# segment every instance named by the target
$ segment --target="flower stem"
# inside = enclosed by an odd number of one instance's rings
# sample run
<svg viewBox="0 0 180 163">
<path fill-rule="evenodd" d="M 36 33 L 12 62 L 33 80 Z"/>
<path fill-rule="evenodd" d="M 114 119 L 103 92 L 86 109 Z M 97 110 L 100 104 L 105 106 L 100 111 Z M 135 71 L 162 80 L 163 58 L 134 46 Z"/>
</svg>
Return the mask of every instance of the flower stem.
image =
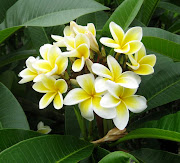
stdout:
<svg viewBox="0 0 180 163">
<path fill-rule="evenodd" d="M 107 120 L 105 119 L 103 119 L 103 125 L 104 131 L 104 135 L 106 135 L 108 131 L 108 127 Z"/>
<path fill-rule="evenodd" d="M 97 115 L 96 116 L 97 128 L 98 128 L 99 136 L 102 137 L 104 136 L 103 131 L 104 133 L 103 128 L 103 122 L 102 118 Z"/>
<path fill-rule="evenodd" d="M 93 121 L 90 121 L 89 124 L 89 133 L 88 138 L 91 139 L 93 130 Z"/>
</svg>

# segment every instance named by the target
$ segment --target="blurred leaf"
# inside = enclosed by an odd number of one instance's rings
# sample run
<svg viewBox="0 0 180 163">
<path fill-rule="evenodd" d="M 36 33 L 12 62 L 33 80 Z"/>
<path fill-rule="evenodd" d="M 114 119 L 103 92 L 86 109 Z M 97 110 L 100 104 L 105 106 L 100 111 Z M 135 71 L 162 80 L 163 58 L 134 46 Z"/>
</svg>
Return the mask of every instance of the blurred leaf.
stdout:
<svg viewBox="0 0 180 163">
<path fill-rule="evenodd" d="M 143 24 L 148 25 L 149 22 L 158 4 L 160 0 L 145 0 L 139 12 L 138 16 L 138 20 L 140 20 Z"/>
<path fill-rule="evenodd" d="M 171 12 L 180 14 L 180 7 L 171 3 L 165 2 L 159 2 L 158 7 L 166 10 L 171 11 Z"/>
<path fill-rule="evenodd" d="M 179 155 L 164 151 L 151 149 L 146 148 L 142 148 L 142 149 L 130 152 L 132 153 L 130 154 L 132 154 L 137 158 L 141 160 L 146 163 L 178 163 L 180 159 L 180 156 Z"/>
<path fill-rule="evenodd" d="M 139 163 L 139 162 L 135 157 L 128 153 L 126 153 L 122 151 L 115 151 L 117 152 L 113 152 L 104 157 L 103 159 L 98 162 L 101 163 L 113 163 L 117 162 L 118 163 L 118 162 L 121 163 L 133 163 L 131 162 L 135 163 Z"/>
<path fill-rule="evenodd" d="M 88 22 L 89 23 L 93 23 L 95 26 L 97 31 L 98 30 L 102 30 L 102 29 L 109 17 L 107 13 L 103 11 L 99 11 L 99 12 L 92 13 L 85 15 L 82 16 L 77 19 L 77 22 L 78 24 L 86 26 Z"/>
<path fill-rule="evenodd" d="M 171 24 L 173 25 L 169 27 L 168 31 L 173 33 L 177 33 L 180 32 L 180 20 L 178 20 L 173 24 Z"/>
<path fill-rule="evenodd" d="M 29 36 L 30 36 L 34 49 L 36 49 L 37 54 L 39 54 L 39 50 L 41 46 L 43 46 L 45 44 L 51 43 L 50 42 L 48 38 L 44 28 L 42 27 L 28 27 Z"/>
<path fill-rule="evenodd" d="M 9 28 L 2 30 L 0 30 L 0 44 L 15 32 L 21 28 L 22 28 L 20 25 L 19 27 L 15 27 Z"/>
<path fill-rule="evenodd" d="M 37 132 L 28 130 L 16 129 L 2 129 L 4 130 L 0 130 L 0 138 L 1 136 L 0 143 L 0 152 L 1 152 L 5 149 L 10 147 L 18 143 L 18 142 L 34 137 L 40 136 L 44 135 Z"/>
<path fill-rule="evenodd" d="M 25 129 L 29 129 L 29 126 L 25 115 L 20 105 L 16 99 L 10 91 L 4 85 L 0 83 L 0 121 L 4 129 L 5 128 L 12 128 Z"/>
<path fill-rule="evenodd" d="M 146 27 L 146 25 L 142 23 L 142 22 L 135 18 L 131 24 L 130 26 L 133 27 L 135 26 Z"/>
<path fill-rule="evenodd" d="M 94 149 L 93 154 L 94 157 L 97 162 L 101 160 L 102 158 L 111 153 L 111 152 L 103 148 L 98 146 L 98 147 Z"/>
<path fill-rule="evenodd" d="M 70 136 L 50 135 L 46 135 L 48 136 L 43 136 L 37 137 L 22 141 L 15 145 L 7 149 L 0 153 L 0 162 L 6 163 L 7 162 L 19 163 L 20 162 L 28 162 L 28 160 L 31 160 L 31 162 L 36 162 L 40 163 L 49 162 L 62 162 L 67 163 L 65 162 L 72 163 L 77 162 L 91 155 L 93 148 L 93 144 L 80 140 L 75 137 Z"/>
<path fill-rule="evenodd" d="M 104 26 L 102 32 L 102 34 L 108 36 L 110 34 L 109 27 L 109 23 L 112 21 L 116 23 L 121 26 L 124 31 L 129 26 L 136 16 L 143 2 L 143 0 L 125 0 L 124 2 L 119 5 L 119 6 L 113 13 Z"/>
<path fill-rule="evenodd" d="M 66 135 L 72 135 L 78 137 L 80 137 L 80 133 L 81 133 L 79 125 L 77 120 L 76 115 L 74 111 L 74 108 L 71 106 L 68 107 L 67 105 L 65 108 L 65 129 Z"/>
<path fill-rule="evenodd" d="M 30 56 L 37 56 L 37 52 L 34 50 L 24 50 L 22 51 L 17 51 L 17 52 L 2 56 L 1 59 L 0 63 L 0 67 L 4 66 L 10 63 L 24 59 L 28 58 Z"/>
<path fill-rule="evenodd" d="M 0 23 L 3 21 L 6 15 L 7 10 L 18 0 L 0 0 L 0 7 L 1 5 L 0 14 Z"/>
<path fill-rule="evenodd" d="M 157 28 L 144 27 L 143 30 L 143 37 L 142 41 L 147 49 L 151 50 L 151 51 L 159 53 L 167 56 L 173 59 L 179 60 L 180 62 L 180 57 L 179 53 L 180 49 L 180 36 L 175 34 L 173 34 L 167 31 Z"/>
<path fill-rule="evenodd" d="M 130 132 L 125 136 L 114 143 L 112 144 L 114 145 L 119 144 L 121 142 L 133 139 L 146 138 L 162 139 L 169 140 L 173 141 L 180 142 L 180 133 L 172 131 L 165 130 L 161 129 L 153 128 L 141 128 L 134 130 Z"/>
<path fill-rule="evenodd" d="M 5 23 L 6 27 L 21 26 L 54 26 L 58 25 L 65 24 L 73 20 L 82 15 L 102 10 L 107 10 L 108 8 L 94 1 L 84 0 L 75 0 L 77 1 L 71 0 L 62 1 L 56 0 L 51 1 L 47 0 L 32 0 L 28 1 L 20 0 L 14 4 L 8 11 L 6 15 Z"/>
</svg>

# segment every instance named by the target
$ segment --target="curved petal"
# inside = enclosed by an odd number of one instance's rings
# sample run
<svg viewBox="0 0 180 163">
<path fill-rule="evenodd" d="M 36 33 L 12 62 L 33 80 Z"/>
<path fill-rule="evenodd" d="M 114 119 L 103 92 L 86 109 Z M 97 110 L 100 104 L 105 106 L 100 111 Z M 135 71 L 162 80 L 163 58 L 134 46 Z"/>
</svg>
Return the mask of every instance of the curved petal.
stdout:
<svg viewBox="0 0 180 163">
<path fill-rule="evenodd" d="M 83 56 L 81 59 L 79 59 L 75 60 L 72 66 L 72 70 L 75 72 L 78 72 L 82 70 L 84 66 L 85 63 L 84 58 Z"/>
<path fill-rule="evenodd" d="M 111 34 L 116 42 L 117 43 L 120 45 L 121 45 L 124 37 L 124 32 L 122 28 L 120 26 L 113 22 L 112 21 L 109 25 L 110 30 Z"/>
<path fill-rule="evenodd" d="M 119 44 L 118 44 L 112 39 L 106 37 L 102 37 L 100 40 L 101 43 L 106 46 L 113 48 L 119 48 L 120 47 Z"/>
<path fill-rule="evenodd" d="M 113 120 L 113 121 L 115 125 L 119 130 L 123 130 L 127 125 L 129 120 L 129 112 L 124 103 L 122 101 L 119 106 L 118 104 L 117 108 L 116 106 L 116 111 L 117 115 L 116 116 Z"/>
<path fill-rule="evenodd" d="M 110 79 L 112 78 L 112 75 L 108 68 L 103 65 L 98 63 L 94 63 L 92 66 L 92 71 L 96 74 L 103 77 Z"/>
<path fill-rule="evenodd" d="M 43 78 L 44 74 L 40 74 L 38 75 L 34 78 L 33 82 L 41 82 L 42 78 Z"/>
<path fill-rule="evenodd" d="M 99 116 L 106 119 L 111 119 L 116 117 L 116 109 L 114 108 L 105 108 L 100 105 L 100 103 L 101 97 L 96 97 L 92 99 L 93 107 L 94 112 Z"/>
<path fill-rule="evenodd" d="M 48 44 L 44 44 L 44 45 L 40 47 L 40 54 L 44 60 L 47 60 L 47 55 L 49 51 L 49 49 L 54 45 Z M 60 37 L 60 36 L 59 35 L 59 37 Z"/>
<path fill-rule="evenodd" d="M 75 48 L 75 38 L 70 36 L 66 36 L 65 38 L 64 36 L 64 43 L 66 46 L 68 51 L 69 50 L 74 50 Z"/>
<path fill-rule="evenodd" d="M 90 42 L 90 49 L 92 49 L 94 51 L 98 53 L 99 51 L 99 47 L 97 41 L 95 37 L 92 33 L 88 32 L 87 34 L 86 32 L 86 35 L 88 38 Z"/>
<path fill-rule="evenodd" d="M 31 87 L 36 91 L 41 93 L 45 93 L 50 92 L 50 90 L 44 86 L 42 82 L 38 82 L 36 83 Z"/>
<path fill-rule="evenodd" d="M 55 62 L 58 67 L 57 75 L 58 74 L 59 75 L 65 71 L 68 65 L 68 58 L 67 57 L 59 56 L 56 61 L 57 62 Z"/>
<path fill-rule="evenodd" d="M 118 99 L 123 95 L 123 91 L 124 91 L 123 87 L 116 83 L 112 81 L 108 80 L 107 82 L 106 80 L 106 87 L 109 93 L 113 96 Z"/>
<path fill-rule="evenodd" d="M 96 31 L 95 27 L 93 23 L 88 23 L 87 26 L 88 31 L 90 31 L 96 38 Z"/>
<path fill-rule="evenodd" d="M 56 35 L 51 35 L 51 38 L 56 41 L 59 42 L 59 41 L 63 41 L 64 37 Z"/>
<path fill-rule="evenodd" d="M 63 32 L 65 37 L 68 36 L 72 36 L 73 34 L 73 33 L 70 28 L 70 26 L 67 26 L 65 27 Z"/>
<path fill-rule="evenodd" d="M 55 85 L 56 91 L 57 89 L 60 93 L 64 93 L 67 92 L 68 86 L 65 80 L 63 79 L 59 79 L 55 81 Z"/>
<path fill-rule="evenodd" d="M 78 57 L 79 56 L 79 52 L 78 54 L 77 50 L 71 50 L 73 51 L 64 52 L 61 54 L 62 56 L 67 57 Z"/>
<path fill-rule="evenodd" d="M 17 83 L 22 84 L 32 81 L 35 77 L 36 76 L 34 76 L 30 76 L 26 77 L 22 77 L 24 78 L 22 79 Z"/>
<path fill-rule="evenodd" d="M 149 55 L 147 55 L 142 58 L 141 59 L 139 62 L 139 64 L 147 64 L 153 67 L 155 65 L 156 61 L 156 56 L 153 54 Z"/>
<path fill-rule="evenodd" d="M 46 76 L 51 76 L 55 74 L 59 74 L 57 73 L 58 69 L 58 67 L 55 63 L 53 70 L 52 68 L 51 71 L 46 73 Z"/>
<path fill-rule="evenodd" d="M 36 59 L 35 58 L 31 56 L 32 57 L 30 57 L 26 60 L 26 64 L 27 68 L 30 68 L 28 69 L 35 73 L 37 72 L 35 68 L 34 70 L 33 64 L 34 66 L 34 63 L 38 60 Z"/>
<path fill-rule="evenodd" d="M 127 65 L 133 70 L 137 70 L 138 69 L 140 65 L 138 63 L 137 66 L 133 66 L 130 64 L 126 62 Z"/>
<path fill-rule="evenodd" d="M 120 65 L 114 57 L 110 55 L 108 55 L 107 59 L 107 63 L 110 70 L 113 76 L 113 78 L 118 77 L 121 75 L 122 71 L 122 69 Z"/>
<path fill-rule="evenodd" d="M 86 100 L 90 98 L 90 97 L 83 89 L 79 88 L 76 88 L 72 90 L 68 92 L 68 93 L 64 99 L 64 104 L 67 105 L 74 105 Z"/>
<path fill-rule="evenodd" d="M 81 87 L 81 89 L 82 87 L 84 91 L 85 90 L 89 95 L 93 95 L 95 93 L 94 82 L 94 75 L 92 74 L 85 74 L 83 75 L 77 76 L 76 79 L 78 83 Z"/>
<path fill-rule="evenodd" d="M 87 44 L 82 44 L 78 46 L 76 50 L 77 50 L 78 54 L 77 58 L 78 57 L 81 58 L 82 56 L 86 59 L 89 58 L 90 52 L 89 48 Z"/>
<path fill-rule="evenodd" d="M 93 63 L 89 58 L 85 60 L 86 65 L 88 69 L 90 72 L 91 73 L 93 74 L 92 70 L 91 66 L 92 68 Z"/>
<path fill-rule="evenodd" d="M 107 93 L 101 98 L 100 105 L 103 107 L 108 108 L 112 108 L 118 106 L 121 102 L 121 100 L 116 98 L 110 94 L 108 93 Z"/>
<path fill-rule="evenodd" d="M 147 99 L 146 101 L 145 97 L 136 95 L 134 95 L 123 99 L 124 102 L 129 110 L 134 113 L 139 113 L 143 111 L 147 108 Z"/>
<path fill-rule="evenodd" d="M 122 53 L 126 54 L 130 49 L 130 45 L 128 44 L 124 45 L 123 47 L 120 47 L 113 50 L 118 53 Z"/>
<path fill-rule="evenodd" d="M 144 57 L 145 55 L 146 57 L 146 50 L 144 45 L 142 43 L 142 46 L 139 51 L 138 50 L 135 54 L 135 59 L 138 63 L 140 60 L 140 59 Z"/>
<path fill-rule="evenodd" d="M 154 71 L 153 67 L 147 64 L 143 64 L 141 65 L 140 65 L 139 69 L 133 71 L 137 74 L 142 75 L 149 75 L 153 73 L 154 73 Z"/>
<path fill-rule="evenodd" d="M 52 91 L 55 91 L 55 84 L 56 80 L 52 77 L 48 77 L 45 75 L 43 75 L 42 78 L 42 82 L 44 86 L 48 89 Z"/>
<path fill-rule="evenodd" d="M 47 93 L 41 98 L 41 99 L 39 103 L 39 108 L 42 109 L 46 108 L 52 101 L 57 93 L 51 92 Z"/>
<path fill-rule="evenodd" d="M 107 90 L 106 85 L 106 81 L 109 79 L 101 77 L 97 77 L 95 80 L 94 84 L 95 86 L 95 91 L 98 93 L 103 92 Z"/>
<path fill-rule="evenodd" d="M 141 79 L 138 75 L 133 72 L 129 71 L 127 71 L 123 73 L 122 74 L 118 80 L 115 82 L 122 86 L 128 88 L 133 88 L 131 89 L 138 88 L 141 81 Z"/>
<path fill-rule="evenodd" d="M 137 62 L 132 54 L 131 54 L 129 55 L 128 56 L 128 57 L 131 63 L 134 67 L 138 67 L 138 62 Z"/>
<path fill-rule="evenodd" d="M 143 33 L 142 35 L 142 28 L 140 27 L 132 27 L 134 28 L 130 28 L 126 33 L 124 37 L 123 44 L 124 45 L 129 42 L 137 40 L 135 41 L 141 41 Z"/>
<path fill-rule="evenodd" d="M 85 44 L 89 47 L 88 48 L 90 47 L 90 43 L 88 37 L 84 34 L 80 34 L 82 33 L 78 34 L 77 34 L 75 38 L 75 46 L 76 48 L 81 45 L 84 44 Z"/>
<path fill-rule="evenodd" d="M 47 60 L 41 60 L 43 59 L 36 61 L 33 66 L 33 67 L 39 71 L 46 72 L 48 72 L 52 70 L 52 68 L 50 64 Z"/>
<path fill-rule="evenodd" d="M 55 109 L 61 109 L 63 106 L 63 98 L 61 93 L 59 91 L 54 98 L 53 104 Z"/>
<path fill-rule="evenodd" d="M 141 47 L 143 44 L 141 42 L 137 41 L 132 41 L 128 43 L 130 47 L 130 50 L 124 54 L 129 54 L 127 55 L 132 54 L 133 54 L 137 52 Z"/>
<path fill-rule="evenodd" d="M 124 89 L 122 97 L 124 98 L 129 97 L 133 95 L 137 92 L 137 88 L 135 89 L 124 88 Z"/>
<path fill-rule="evenodd" d="M 92 121 L 94 119 L 94 115 L 92 105 L 92 99 L 90 98 L 86 100 L 80 103 L 79 102 L 79 106 L 81 113 L 81 115 L 86 119 L 90 121 Z"/>
<path fill-rule="evenodd" d="M 25 77 L 32 77 L 33 75 L 33 77 L 37 76 L 37 73 L 32 72 L 29 68 L 27 68 L 23 70 L 19 73 L 19 76 L 24 78 Z"/>
</svg>

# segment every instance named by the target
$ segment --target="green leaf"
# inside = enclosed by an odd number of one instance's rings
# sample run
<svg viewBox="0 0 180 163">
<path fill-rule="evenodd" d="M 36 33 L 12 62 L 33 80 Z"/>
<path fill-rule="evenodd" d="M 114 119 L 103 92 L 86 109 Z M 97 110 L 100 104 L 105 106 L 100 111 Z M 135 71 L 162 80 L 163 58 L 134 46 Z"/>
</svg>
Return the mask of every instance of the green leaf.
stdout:
<svg viewBox="0 0 180 163">
<path fill-rule="evenodd" d="M 180 57 L 179 53 L 180 49 L 180 36 L 175 34 L 173 34 L 167 31 L 157 28 L 144 27 L 143 30 L 143 37 L 142 41 L 147 49 L 151 50 L 151 51 L 165 55 L 173 59 L 179 60 L 180 62 Z"/>
<path fill-rule="evenodd" d="M 132 154 L 137 158 L 141 160 L 146 163 L 168 163 L 172 162 L 173 163 L 178 163 L 180 159 L 180 155 L 174 154 L 169 152 L 158 150 L 150 149 L 146 148 L 142 148 L 142 149 L 130 152 L 132 153 L 130 154 Z"/>
<path fill-rule="evenodd" d="M 20 162 L 28 162 L 29 159 L 32 162 L 42 163 L 47 162 L 62 162 L 67 163 L 65 162 L 72 163 L 77 162 L 91 155 L 91 154 L 93 150 L 93 144 L 91 144 L 85 141 L 80 140 L 75 137 L 71 136 L 50 135 L 46 135 L 48 136 L 43 136 L 37 137 L 22 141 L 15 145 L 7 149 L 0 153 L 0 162 L 6 163 L 7 162 L 19 163 Z"/>
<path fill-rule="evenodd" d="M 65 24 L 73 20 L 82 15 L 94 12 L 103 10 L 107 10 L 108 8 L 94 1 L 84 0 L 68 0 L 64 1 L 60 0 L 55 0 L 51 1 L 47 0 L 32 0 L 28 1 L 20 0 L 17 2 L 7 11 L 6 16 L 5 22 L 6 27 L 21 26 L 54 26 L 58 25 Z"/>
<path fill-rule="evenodd" d="M 94 149 L 93 154 L 94 157 L 97 162 L 101 160 L 102 158 L 111 153 L 111 152 L 105 149 L 98 146 L 98 147 Z"/>
<path fill-rule="evenodd" d="M 44 28 L 42 27 L 28 27 L 29 36 L 30 36 L 33 46 L 34 50 L 35 48 L 38 55 L 39 53 L 39 51 L 40 47 L 44 45 L 45 44 L 51 43 L 50 42 Z"/>
<path fill-rule="evenodd" d="M 138 16 L 138 20 L 140 20 L 143 24 L 148 25 L 149 21 L 150 21 L 153 14 L 160 0 L 145 0 L 139 12 Z"/>
<path fill-rule="evenodd" d="M 178 6 L 171 3 L 165 2 L 159 2 L 158 7 L 166 10 L 171 11 L 171 12 L 180 14 L 180 7 L 178 7 Z"/>
<path fill-rule="evenodd" d="M 103 159 L 98 162 L 101 163 L 114 163 L 116 162 L 119 163 L 117 162 L 122 163 L 139 163 L 139 162 L 135 157 L 128 153 L 126 153 L 122 151 L 115 151 L 117 152 L 113 152 L 104 157 Z"/>
<path fill-rule="evenodd" d="M 4 66 L 13 62 L 25 59 L 29 57 L 30 56 L 37 56 L 37 52 L 34 50 L 24 50 L 22 51 L 17 51 L 17 52 L 2 56 L 1 59 L 0 63 L 0 67 Z"/>
<path fill-rule="evenodd" d="M 6 11 L 18 0 L 0 0 L 0 7 L 1 5 L 0 14 L 0 24 L 2 22 L 6 15 Z"/>
<path fill-rule="evenodd" d="M 166 104 L 172 101 L 174 101 L 180 98 L 180 63 L 178 62 L 174 63 L 173 61 L 166 57 L 165 56 L 157 55 L 157 62 L 155 68 L 155 73 L 146 77 L 147 76 L 142 77 L 142 82 L 139 89 L 137 94 L 145 96 L 148 102 L 148 108 L 145 110 L 147 111 L 148 110 L 164 104 Z"/>
<path fill-rule="evenodd" d="M 3 128 L 14 128 L 25 129 L 29 129 L 29 126 L 25 115 L 23 111 L 23 110 L 18 102 L 11 92 L 2 84 L 0 82 L 0 121 L 2 125 Z"/>
<path fill-rule="evenodd" d="M 166 130 L 154 128 L 140 128 L 135 130 L 134 130 L 130 132 L 125 136 L 124 137 L 119 139 L 119 140 L 112 144 L 113 146 L 120 143 L 121 142 L 133 139 L 145 138 L 149 138 L 162 139 L 169 140 L 173 141 L 180 142 L 180 133 Z"/>
<path fill-rule="evenodd" d="M 173 24 L 171 24 L 173 25 L 169 27 L 168 31 L 173 33 L 177 33 L 180 32 L 180 20 L 178 20 Z"/>
<path fill-rule="evenodd" d="M 9 28 L 2 30 L 0 30 L 0 44 L 10 36 L 14 33 L 21 28 L 22 28 L 20 25 L 19 27 L 15 27 Z"/>
<path fill-rule="evenodd" d="M 143 0 L 125 0 L 124 2 L 119 5 L 119 6 L 114 12 L 108 20 L 104 26 L 102 32 L 103 35 L 107 36 L 109 33 L 109 23 L 112 21 L 116 23 L 121 26 L 124 30 L 129 26 L 136 16 L 143 2 Z"/>
<path fill-rule="evenodd" d="M 0 130 L 0 138 L 1 136 L 0 143 L 0 152 L 1 152 L 5 149 L 10 147 L 19 142 L 33 137 L 41 136 L 44 135 L 37 132 L 28 130 L 16 129 L 2 129 L 4 130 Z"/>
</svg>

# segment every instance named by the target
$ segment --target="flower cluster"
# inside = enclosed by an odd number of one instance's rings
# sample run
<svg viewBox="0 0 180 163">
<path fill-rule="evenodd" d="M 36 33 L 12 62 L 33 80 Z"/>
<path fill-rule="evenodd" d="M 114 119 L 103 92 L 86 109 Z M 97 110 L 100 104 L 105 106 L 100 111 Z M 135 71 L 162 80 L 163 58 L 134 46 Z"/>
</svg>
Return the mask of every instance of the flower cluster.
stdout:
<svg viewBox="0 0 180 163">
<path fill-rule="evenodd" d="M 136 113 L 141 112 L 147 108 L 147 101 L 143 96 L 135 95 L 141 81 L 140 75 L 148 75 L 153 73 L 156 60 L 156 56 L 154 54 L 146 55 L 146 51 L 144 46 L 141 41 L 142 37 L 142 27 L 136 27 L 130 28 L 125 34 L 120 26 L 113 22 L 110 23 L 109 27 L 113 38 L 101 37 L 100 42 L 104 45 L 114 49 L 115 53 L 115 57 L 111 55 L 104 57 L 99 50 L 98 44 L 96 40 L 96 30 L 94 24 L 88 22 L 87 26 L 81 26 L 72 21 L 69 26 L 66 26 L 64 30 L 64 36 L 51 35 L 56 42 L 52 44 L 44 44 L 40 49 L 41 60 L 40 58 L 29 57 L 26 62 L 27 68 L 21 71 L 18 75 L 23 78 L 19 81 L 20 84 L 32 81 L 34 82 L 33 89 L 38 92 L 46 94 L 41 99 L 39 103 L 39 108 L 42 109 L 47 107 L 53 100 L 54 109 L 61 109 L 65 105 L 74 105 L 78 104 L 81 114 L 85 118 L 91 122 L 94 118 L 94 113 L 100 117 L 107 119 L 112 119 L 116 127 L 121 130 L 125 128 L 129 119 L 129 111 Z M 70 90 L 71 86 L 70 79 L 76 80 L 76 88 Z M 72 66 L 72 71 L 68 74 L 66 68 Z M 65 47 L 66 51 L 61 51 L 60 47 Z M 69 90 L 64 99 L 62 94 L 66 93 Z"/>
</svg>

